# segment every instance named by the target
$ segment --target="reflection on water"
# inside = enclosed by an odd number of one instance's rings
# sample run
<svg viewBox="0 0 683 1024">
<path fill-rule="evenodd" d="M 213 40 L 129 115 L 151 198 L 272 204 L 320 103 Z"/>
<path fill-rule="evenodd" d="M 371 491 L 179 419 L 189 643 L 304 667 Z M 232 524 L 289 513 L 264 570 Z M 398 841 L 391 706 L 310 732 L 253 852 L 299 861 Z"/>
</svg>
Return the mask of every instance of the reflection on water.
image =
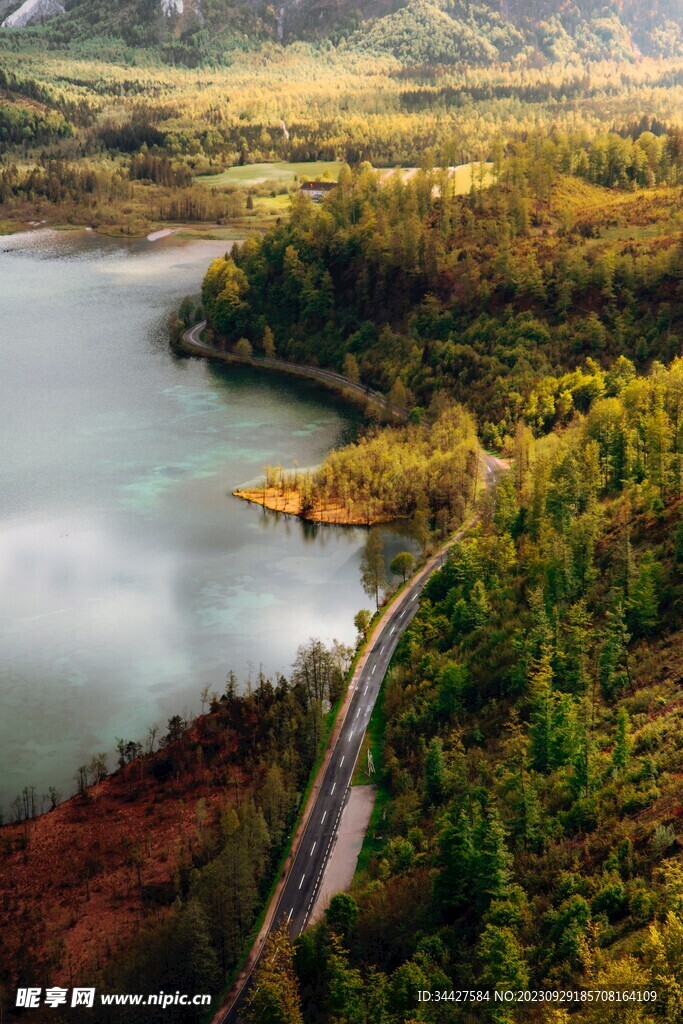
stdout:
<svg viewBox="0 0 683 1024">
<path fill-rule="evenodd" d="M 351 642 L 353 613 L 368 602 L 359 585 L 358 564 L 365 533 L 357 529 L 318 527 L 275 516 L 231 497 L 234 486 L 259 475 L 265 463 L 313 465 L 352 428 L 348 409 L 308 383 L 172 357 L 168 350 L 165 325 L 171 307 L 183 293 L 196 291 L 209 259 L 225 250 L 222 243 L 183 243 L 177 240 L 120 242 L 85 233 L 40 232 L 0 240 L 0 310 L 2 439 L 0 470 L 0 802 L 5 804 L 26 784 L 35 783 L 42 794 L 53 783 L 68 794 L 74 768 L 100 750 L 112 750 L 114 737 L 139 738 L 153 720 L 163 725 L 172 713 L 197 709 L 199 689 L 207 682 L 220 691 L 230 667 L 245 679 L 248 673 L 288 671 L 298 645 L 312 635 Z M 401 546 L 400 537 L 387 534 L 389 555 Z"/>
</svg>

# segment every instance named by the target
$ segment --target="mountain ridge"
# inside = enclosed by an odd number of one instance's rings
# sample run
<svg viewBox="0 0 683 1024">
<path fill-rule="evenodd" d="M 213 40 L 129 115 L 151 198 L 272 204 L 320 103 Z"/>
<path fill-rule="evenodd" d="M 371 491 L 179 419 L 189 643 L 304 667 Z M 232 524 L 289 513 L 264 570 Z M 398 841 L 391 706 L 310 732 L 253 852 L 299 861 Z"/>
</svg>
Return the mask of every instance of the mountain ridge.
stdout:
<svg viewBox="0 0 683 1024">
<path fill-rule="evenodd" d="M 128 45 L 147 46 L 180 42 L 199 52 L 249 38 L 250 43 L 269 39 L 289 44 L 300 40 L 341 42 L 359 49 L 388 54 L 409 65 L 466 63 L 480 66 L 495 62 L 551 62 L 574 59 L 588 61 L 675 56 L 683 53 L 683 0 L 654 0 L 645 8 L 632 0 L 610 0 L 606 4 L 587 0 L 532 0 L 528 4 L 517 0 L 290 0 L 272 5 L 264 0 L 144 0 L 139 4 L 116 0 L 104 10 L 95 0 L 0 0 L 2 28 L 40 32 L 49 46 L 56 48 L 100 35 L 122 38 Z"/>
</svg>

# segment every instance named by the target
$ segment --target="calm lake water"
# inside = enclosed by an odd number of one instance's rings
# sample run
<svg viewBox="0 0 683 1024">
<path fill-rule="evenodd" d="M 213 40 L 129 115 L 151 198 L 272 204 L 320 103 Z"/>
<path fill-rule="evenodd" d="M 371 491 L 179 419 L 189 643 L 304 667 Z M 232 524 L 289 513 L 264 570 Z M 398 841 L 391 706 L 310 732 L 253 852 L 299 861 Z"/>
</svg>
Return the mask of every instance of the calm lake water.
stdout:
<svg viewBox="0 0 683 1024">
<path fill-rule="evenodd" d="M 52 783 L 69 796 L 75 767 L 100 750 L 112 751 L 115 736 L 142 739 L 148 726 L 178 712 L 199 710 L 198 692 L 207 681 L 220 692 L 231 667 L 240 678 L 289 670 L 298 645 L 311 636 L 352 642 L 354 611 L 369 604 L 359 585 L 358 565 L 365 533 L 360 530 L 312 526 L 267 514 L 230 496 L 234 486 L 258 476 L 266 462 L 312 465 L 351 432 L 352 413 L 327 393 L 303 382 L 173 357 L 168 348 L 166 321 L 179 296 L 197 290 L 209 260 L 225 250 L 225 243 L 185 242 L 173 238 L 125 243 L 82 233 L 40 232 L 0 239 L 1 454 L 0 463 L 0 804 L 6 804 L 31 782 L 42 795 Z M 396 535 L 387 535 L 388 557 L 403 546 Z"/>
</svg>

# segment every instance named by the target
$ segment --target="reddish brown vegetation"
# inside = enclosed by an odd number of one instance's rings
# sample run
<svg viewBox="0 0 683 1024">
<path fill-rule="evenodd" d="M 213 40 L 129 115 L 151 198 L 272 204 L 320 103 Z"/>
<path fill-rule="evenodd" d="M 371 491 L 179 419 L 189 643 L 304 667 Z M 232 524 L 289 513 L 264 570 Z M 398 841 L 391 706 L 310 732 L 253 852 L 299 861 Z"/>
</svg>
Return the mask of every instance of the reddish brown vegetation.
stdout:
<svg viewBox="0 0 683 1024">
<path fill-rule="evenodd" d="M 137 931 L 144 916 L 163 914 L 175 897 L 175 875 L 202 846 L 205 823 L 217 817 L 233 797 L 226 791 L 227 765 L 234 757 L 234 745 L 225 732 L 223 746 L 212 748 L 212 772 L 205 767 L 204 745 L 219 724 L 216 715 L 208 715 L 198 720 L 184 739 L 152 755 L 139 758 L 89 790 L 86 799 L 76 796 L 35 820 L 6 826 L 1 830 L 0 895 L 4 911 L 0 948 L 4 969 L 10 973 L 47 971 L 50 984 L 65 984 L 97 969 Z M 240 789 L 244 781 L 237 769 L 231 768 L 231 780 Z"/>
</svg>

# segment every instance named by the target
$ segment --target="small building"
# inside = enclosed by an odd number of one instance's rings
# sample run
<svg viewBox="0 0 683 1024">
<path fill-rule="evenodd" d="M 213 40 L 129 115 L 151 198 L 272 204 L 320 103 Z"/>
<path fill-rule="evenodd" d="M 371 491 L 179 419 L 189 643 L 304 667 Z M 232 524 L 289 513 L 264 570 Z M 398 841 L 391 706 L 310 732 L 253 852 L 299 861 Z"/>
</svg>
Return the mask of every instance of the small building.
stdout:
<svg viewBox="0 0 683 1024">
<path fill-rule="evenodd" d="M 320 202 L 324 196 L 336 188 L 337 184 L 331 181 L 309 181 L 303 183 L 300 187 L 299 191 L 316 202 Z"/>
</svg>

